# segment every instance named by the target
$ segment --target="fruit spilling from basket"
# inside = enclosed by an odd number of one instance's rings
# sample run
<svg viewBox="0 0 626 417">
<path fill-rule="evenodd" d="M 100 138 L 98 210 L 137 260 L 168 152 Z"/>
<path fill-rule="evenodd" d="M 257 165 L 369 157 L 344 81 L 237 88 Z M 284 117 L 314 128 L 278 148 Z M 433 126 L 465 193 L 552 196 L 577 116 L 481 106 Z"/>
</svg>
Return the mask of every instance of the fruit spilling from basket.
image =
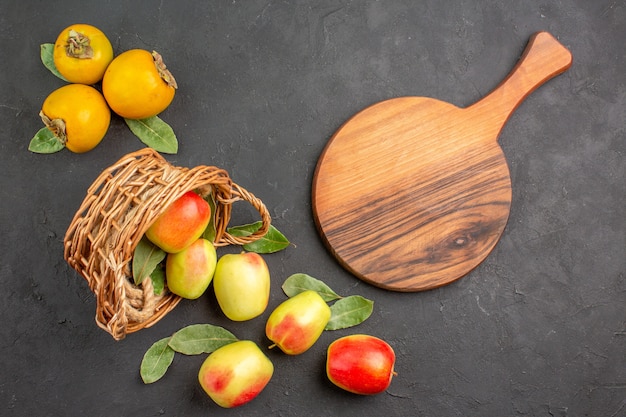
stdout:
<svg viewBox="0 0 626 417">
<path fill-rule="evenodd" d="M 248 191 L 234 183 L 225 170 L 209 166 L 199 166 L 192 168 L 171 166 L 160 154 L 148 147 L 125 156 L 100 174 L 88 190 L 86 196 L 66 232 L 64 255 L 66 261 L 86 279 L 97 300 L 96 323 L 118 340 L 131 333 L 156 323 L 179 303 L 182 298 L 165 286 L 155 289 L 156 278 L 160 275 L 155 264 L 151 271 L 145 267 L 147 261 L 138 262 L 136 251 L 152 252 L 153 246 L 146 247 L 145 233 L 169 207 L 192 192 L 194 200 L 211 201 L 215 208 L 209 208 L 211 221 L 204 231 L 214 247 L 249 244 L 263 237 L 270 228 L 271 218 L 263 202 Z M 260 220 L 258 228 L 250 233 L 233 235 L 227 230 L 233 203 L 246 200 L 259 212 Z M 179 270 L 183 260 L 172 259 L 171 270 Z M 207 256 L 212 256 L 209 250 L 201 250 Z M 138 274 L 140 263 L 144 272 Z M 199 223 L 196 228 L 203 229 Z"/>
</svg>

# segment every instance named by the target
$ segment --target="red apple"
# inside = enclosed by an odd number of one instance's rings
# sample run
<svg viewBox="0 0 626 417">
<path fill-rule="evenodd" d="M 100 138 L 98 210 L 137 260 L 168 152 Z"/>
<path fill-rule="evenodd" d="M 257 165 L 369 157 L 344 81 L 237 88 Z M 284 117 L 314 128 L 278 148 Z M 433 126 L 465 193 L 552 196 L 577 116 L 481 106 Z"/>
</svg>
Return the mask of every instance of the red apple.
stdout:
<svg viewBox="0 0 626 417">
<path fill-rule="evenodd" d="M 266 325 L 266 336 L 285 353 L 291 355 L 301 354 L 310 348 L 320 337 L 331 316 L 331 311 L 329 306 L 317 292 L 308 289 L 288 299 L 275 308 L 268 318 Z"/>
<path fill-rule="evenodd" d="M 188 247 L 177 253 L 171 253 L 167 255 L 166 264 L 166 279 L 169 290 L 173 293 L 181 297 L 189 299 L 195 299 L 200 297 L 207 289 L 213 277 L 217 261 L 216 249 L 212 243 L 205 239 L 198 239 Z"/>
<path fill-rule="evenodd" d="M 209 355 L 201 367 L 198 375 L 199 383 L 212 400 L 222 407 L 229 408 L 240 406 L 254 399 L 265 387 L 272 377 L 274 369 L 272 362 L 259 348 L 254 342 L 247 340 L 241 340 L 222 346 Z"/>
<path fill-rule="evenodd" d="M 390 345 L 381 339 L 373 336 L 361 334 L 355 334 L 338 339 L 331 343 L 327 352 L 326 372 L 329 380 L 342 389 L 356 394 L 369 395 L 381 393 L 388 388 L 394 375 L 395 354 Z"/>
<path fill-rule="evenodd" d="M 201 236 L 211 220 L 211 209 L 209 203 L 193 191 L 188 191 L 170 205 L 164 211 L 148 229 L 145 234 L 150 241 L 166 252 L 171 253 L 176 253 L 181 251 L 189 246 Z"/>
</svg>

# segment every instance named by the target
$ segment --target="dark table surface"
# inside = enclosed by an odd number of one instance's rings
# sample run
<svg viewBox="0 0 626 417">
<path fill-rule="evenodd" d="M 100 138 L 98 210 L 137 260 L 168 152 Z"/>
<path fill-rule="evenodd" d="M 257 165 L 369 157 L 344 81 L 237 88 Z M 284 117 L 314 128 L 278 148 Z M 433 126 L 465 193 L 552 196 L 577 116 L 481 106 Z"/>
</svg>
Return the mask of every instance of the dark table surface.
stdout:
<svg viewBox="0 0 626 417">
<path fill-rule="evenodd" d="M 15 416 L 192 416 L 199 415 L 362 416 L 626 416 L 626 244 L 625 240 L 626 2 L 613 0 L 447 1 L 228 1 L 196 2 L 105 1 L 86 6 L 84 1 L 5 1 L 0 2 L 0 159 L 0 254 L 0 414 Z M 184 301 L 159 323 L 117 342 L 94 323 L 95 299 L 84 280 L 64 262 L 62 238 L 89 185 L 101 171 L 123 155 L 144 146 L 116 116 L 102 144 L 87 154 L 36 155 L 26 148 L 41 124 L 38 114 L 45 96 L 64 84 L 45 69 L 39 59 L 39 44 L 53 42 L 61 28 L 76 22 L 95 24 L 111 38 L 116 54 L 131 48 L 158 49 L 180 85 L 173 104 L 160 116 L 175 130 L 180 142 L 179 153 L 165 157 L 178 166 L 215 165 L 226 169 L 234 180 L 261 198 L 270 210 L 274 225 L 293 242 L 288 249 L 265 257 L 273 276 L 270 305 L 262 317 L 241 324 L 228 321 L 220 312 L 211 293 L 196 301 Z M 548 30 L 573 52 L 572 69 L 539 88 L 520 105 L 498 139 L 509 162 L 513 192 L 511 215 L 499 244 L 478 268 L 449 286 L 421 293 L 392 293 L 362 282 L 344 270 L 325 248 L 315 228 L 311 207 L 311 183 L 316 162 L 328 138 L 350 115 L 380 100 L 405 95 L 430 96 L 461 106 L 470 105 L 492 90 L 512 69 L 533 32 Z M 324 281 L 341 294 L 360 294 L 375 301 L 372 317 L 356 328 L 325 332 L 312 350 L 293 358 L 274 350 L 268 353 L 277 370 L 265 391 L 250 404 L 229 411 L 219 408 L 201 391 L 195 376 L 204 356 L 177 356 L 164 378 L 145 386 L 138 375 L 142 356 L 152 343 L 192 323 L 212 323 L 266 347 L 263 325 L 271 309 L 285 298 L 280 287 L 285 278 L 301 271 Z M 326 346 L 337 337 L 358 332 L 385 338 L 397 352 L 397 374 L 387 392 L 373 397 L 354 396 L 333 387 L 324 375 Z M 249 213 L 243 209 L 232 222 L 245 221 Z"/>
</svg>

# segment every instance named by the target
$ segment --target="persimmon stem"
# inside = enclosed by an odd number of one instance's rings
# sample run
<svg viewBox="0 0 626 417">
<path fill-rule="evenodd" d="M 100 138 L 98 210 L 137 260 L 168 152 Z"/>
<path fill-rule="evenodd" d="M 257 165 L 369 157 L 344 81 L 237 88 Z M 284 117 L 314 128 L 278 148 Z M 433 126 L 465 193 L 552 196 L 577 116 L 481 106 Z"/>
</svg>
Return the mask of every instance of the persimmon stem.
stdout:
<svg viewBox="0 0 626 417">
<path fill-rule="evenodd" d="M 90 45 L 90 40 L 87 36 L 72 29 L 69 32 L 65 47 L 67 56 L 80 59 L 88 59 L 93 58 L 93 49 Z"/>
<path fill-rule="evenodd" d="M 175 89 L 179 88 L 178 87 L 175 79 L 171 72 L 167 69 L 165 63 L 164 63 L 161 55 L 155 51 L 153 51 L 152 54 L 154 62 L 158 72 L 161 77 L 167 84 Z"/>
<path fill-rule="evenodd" d="M 55 119 L 51 119 L 42 112 L 44 111 L 40 111 L 39 115 L 44 124 L 59 140 L 64 146 L 67 141 L 66 126 L 64 120 L 60 118 Z"/>
</svg>

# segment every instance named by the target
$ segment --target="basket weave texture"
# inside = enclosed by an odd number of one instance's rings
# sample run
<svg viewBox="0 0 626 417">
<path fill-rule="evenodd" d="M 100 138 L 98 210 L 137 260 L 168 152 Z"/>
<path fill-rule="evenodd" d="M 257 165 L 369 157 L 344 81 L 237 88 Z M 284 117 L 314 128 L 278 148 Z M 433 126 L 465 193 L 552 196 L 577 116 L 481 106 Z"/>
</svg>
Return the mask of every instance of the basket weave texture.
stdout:
<svg viewBox="0 0 626 417">
<path fill-rule="evenodd" d="M 264 236 L 269 229 L 271 217 L 262 201 L 233 182 L 225 170 L 210 166 L 199 166 L 192 168 L 176 167 L 169 164 L 157 151 L 146 148 L 126 155 L 102 172 L 87 191 L 86 196 L 68 228 L 64 240 L 64 257 L 68 264 L 82 275 L 87 281 L 96 298 L 96 324 L 120 341 L 128 334 L 155 324 L 178 304 L 181 298 L 168 291 L 166 286 L 161 295 L 155 295 L 150 277 L 145 278 L 139 286 L 134 284 L 131 268 L 134 249 L 148 228 L 167 207 L 186 192 L 195 191 L 204 197 L 212 192 L 216 203 L 214 221 L 216 229 L 215 246 L 240 245 L 253 242 Z M 247 201 L 260 213 L 262 227 L 251 235 L 242 237 L 231 236 L 227 231 L 233 204 L 238 201 Z"/>
</svg>

